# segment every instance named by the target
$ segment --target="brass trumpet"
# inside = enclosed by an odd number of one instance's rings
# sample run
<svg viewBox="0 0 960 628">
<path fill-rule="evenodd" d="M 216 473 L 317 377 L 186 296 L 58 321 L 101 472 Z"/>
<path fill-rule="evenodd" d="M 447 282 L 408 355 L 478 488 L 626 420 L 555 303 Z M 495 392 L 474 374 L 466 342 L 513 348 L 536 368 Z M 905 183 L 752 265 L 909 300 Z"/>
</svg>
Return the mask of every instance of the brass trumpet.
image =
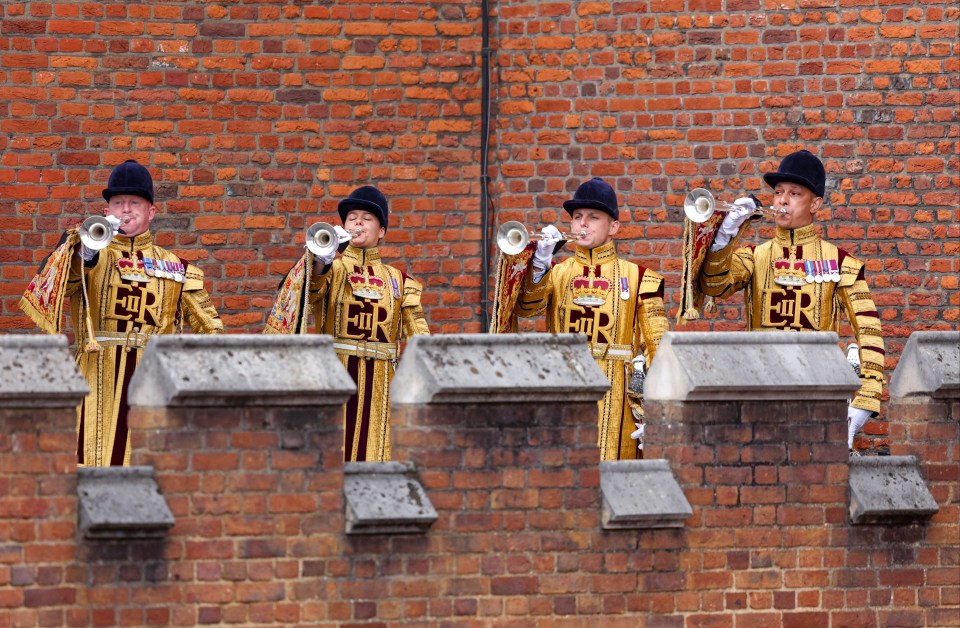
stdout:
<svg viewBox="0 0 960 628">
<path fill-rule="evenodd" d="M 306 233 L 306 245 L 310 252 L 317 256 L 327 256 L 332 252 L 336 251 L 340 243 L 339 236 L 333 226 L 327 223 L 319 222 L 309 226 Z M 347 231 L 351 239 L 362 233 L 361 228 Z"/>
<path fill-rule="evenodd" d="M 535 232 L 530 232 L 523 224 L 518 221 L 507 221 L 499 227 L 497 235 L 497 245 L 503 253 L 510 255 L 514 255 L 524 250 L 530 241 L 537 241 L 543 239 L 543 234 Z M 560 240 L 565 241 L 576 241 L 588 233 L 584 230 L 576 234 L 569 233 L 565 234 L 561 233 Z"/>
<path fill-rule="evenodd" d="M 683 207 L 686 217 L 693 222 L 698 223 L 706 222 L 715 212 L 727 212 L 742 209 L 742 207 L 726 201 L 716 201 L 710 191 L 704 188 L 695 188 L 689 192 L 685 198 Z M 785 212 L 772 208 L 759 207 L 754 210 L 753 214 L 774 217 Z"/>
<path fill-rule="evenodd" d="M 83 245 L 89 249 L 96 251 L 101 250 L 108 245 L 117 232 L 109 221 L 104 216 L 91 216 L 84 220 L 78 230 L 79 237 Z"/>
</svg>

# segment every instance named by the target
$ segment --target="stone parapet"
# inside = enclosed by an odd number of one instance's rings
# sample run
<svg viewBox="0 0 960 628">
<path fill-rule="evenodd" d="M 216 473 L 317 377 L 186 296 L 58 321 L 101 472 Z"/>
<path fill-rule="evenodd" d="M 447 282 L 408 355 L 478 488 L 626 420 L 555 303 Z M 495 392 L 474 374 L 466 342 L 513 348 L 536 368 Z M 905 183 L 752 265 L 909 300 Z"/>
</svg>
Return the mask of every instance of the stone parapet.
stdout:
<svg viewBox="0 0 960 628">
<path fill-rule="evenodd" d="M 156 407 L 248 405 L 285 407 L 342 403 L 356 390 L 356 386 L 338 361 L 333 350 L 331 337 L 316 335 L 286 335 L 163 335 L 154 337 L 145 350 L 129 388 L 130 406 Z"/>
<path fill-rule="evenodd" d="M 315 359 L 286 339 L 206 343 L 201 352 L 159 342 L 130 415 L 133 469 L 83 470 L 82 500 L 91 478 L 113 497 L 118 476 L 131 476 L 141 497 L 162 497 L 175 521 L 161 538 L 154 538 L 171 519 L 160 516 L 130 535 L 126 513 L 112 511 L 107 500 L 77 520 L 75 407 L 0 408 L 0 625 L 418 625 L 574 625 L 952 625 L 960 598 L 955 576 L 958 517 L 956 439 L 945 438 L 956 401 L 909 396 L 910 447 L 924 446 L 921 467 L 898 459 L 850 462 L 846 448 L 845 400 L 838 390 L 828 398 L 646 399 L 646 460 L 599 463 L 596 401 L 607 385 L 593 378 L 588 348 L 553 343 L 556 336 L 533 336 L 512 342 L 573 360 L 528 361 L 487 397 L 445 372 L 472 362 L 480 372 L 511 362 L 512 344 L 479 336 L 458 339 L 456 350 L 420 352 L 431 342 L 413 341 L 403 359 L 422 365 L 394 382 L 427 382 L 393 410 L 393 462 L 346 464 L 342 461 L 344 373 L 328 373 L 285 388 L 273 374 L 264 379 L 270 403 L 257 393 L 258 380 L 241 372 L 254 363 L 273 373 Z M 895 470 L 904 501 L 917 496 L 924 475 L 938 508 L 933 516 L 906 511 L 872 485 Z M 342 368 L 325 341 L 313 346 L 325 370 Z M 683 369 L 695 369 L 684 353 L 676 358 Z M 704 379 L 690 388 L 696 393 L 713 384 Z M 104 540 L 89 522 L 104 522 Z M 564 380 L 580 391 L 562 391 Z"/>
<path fill-rule="evenodd" d="M 910 334 L 890 381 L 889 392 L 891 401 L 910 397 L 926 397 L 939 400 L 960 400 L 960 331 L 920 331 Z"/>
<path fill-rule="evenodd" d="M 69 349 L 66 337 L 48 335 L 26 336 L 0 336 L 0 408 L 54 408 L 75 407 L 89 391 L 87 384 L 77 369 Z"/>
<path fill-rule="evenodd" d="M 859 380 L 846 361 L 834 332 L 797 333 L 793 332 L 667 332 L 662 339 L 644 385 L 645 398 L 654 401 L 720 401 L 771 400 L 776 401 L 848 399 L 860 388 Z"/>
<path fill-rule="evenodd" d="M 570 403 L 598 400 L 609 388 L 609 383 L 591 356 L 584 337 L 572 334 L 506 334 L 482 336 L 466 334 L 437 336 L 415 336 L 409 342 L 392 384 L 391 398 L 394 405 L 453 403 L 466 404 Z"/>
</svg>

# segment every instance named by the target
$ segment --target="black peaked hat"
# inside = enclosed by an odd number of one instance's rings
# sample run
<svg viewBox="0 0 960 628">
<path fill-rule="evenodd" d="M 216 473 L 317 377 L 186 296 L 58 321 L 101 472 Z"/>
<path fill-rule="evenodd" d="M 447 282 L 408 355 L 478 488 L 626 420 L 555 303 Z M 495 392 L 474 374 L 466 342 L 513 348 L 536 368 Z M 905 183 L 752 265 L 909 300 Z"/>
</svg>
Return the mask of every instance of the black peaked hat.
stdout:
<svg viewBox="0 0 960 628">
<path fill-rule="evenodd" d="M 366 185 L 352 191 L 348 197 L 340 201 L 338 205 L 338 213 L 342 222 L 346 222 L 346 217 L 351 210 L 358 209 L 367 211 L 376 215 L 382 228 L 387 229 L 389 212 L 387 199 L 378 189 L 372 186 Z"/>
<path fill-rule="evenodd" d="M 619 220 L 619 213 L 616 194 L 612 187 L 600 178 L 596 177 L 585 182 L 578 187 L 572 199 L 564 202 L 563 207 L 571 216 L 575 210 L 581 208 L 591 208 L 600 210 L 608 214 L 615 220 Z"/>
<path fill-rule="evenodd" d="M 773 189 L 779 183 L 785 181 L 799 184 L 809 188 L 817 197 L 823 197 L 825 192 L 825 170 L 821 160 L 807 150 L 800 150 L 786 156 L 780 163 L 777 172 L 763 174 L 763 181 Z"/>
<path fill-rule="evenodd" d="M 148 170 L 134 160 L 127 160 L 114 168 L 108 180 L 107 188 L 102 191 L 103 198 L 108 202 L 115 195 L 128 194 L 141 197 L 153 204 L 154 200 L 154 188 L 152 178 Z"/>
</svg>

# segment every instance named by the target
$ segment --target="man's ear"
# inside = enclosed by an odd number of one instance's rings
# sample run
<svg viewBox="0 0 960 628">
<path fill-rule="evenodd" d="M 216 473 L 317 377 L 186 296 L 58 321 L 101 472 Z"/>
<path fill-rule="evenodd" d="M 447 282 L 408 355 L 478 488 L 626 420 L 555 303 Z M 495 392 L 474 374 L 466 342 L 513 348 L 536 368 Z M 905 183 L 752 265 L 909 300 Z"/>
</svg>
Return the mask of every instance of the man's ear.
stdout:
<svg viewBox="0 0 960 628">
<path fill-rule="evenodd" d="M 609 235 L 612 236 L 616 234 L 619 230 L 620 226 L 620 222 L 618 220 L 614 220 L 611 224 L 609 232 Z"/>
</svg>

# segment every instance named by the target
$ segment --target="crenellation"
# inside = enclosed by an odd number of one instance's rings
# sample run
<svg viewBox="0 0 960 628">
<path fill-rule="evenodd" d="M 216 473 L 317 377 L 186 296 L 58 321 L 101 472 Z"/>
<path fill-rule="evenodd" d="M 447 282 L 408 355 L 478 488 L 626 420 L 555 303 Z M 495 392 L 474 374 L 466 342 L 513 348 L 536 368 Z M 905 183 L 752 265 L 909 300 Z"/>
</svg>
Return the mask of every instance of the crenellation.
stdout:
<svg viewBox="0 0 960 628">
<path fill-rule="evenodd" d="M 82 539 L 77 477 L 99 475 L 96 470 L 76 470 L 75 396 L 59 408 L 0 407 L 0 504 L 0 624 L 41 623 L 52 625 L 234 623 L 324 625 L 377 621 L 393 626 L 462 623 L 485 626 L 528 622 L 659 626 L 764 624 L 828 625 L 862 620 L 943 624 L 960 602 L 952 545 L 959 529 L 956 402 L 942 396 L 890 399 L 898 420 L 893 456 L 849 457 L 843 420 L 845 386 L 819 396 L 754 399 L 756 382 L 731 383 L 722 398 L 647 399 L 644 460 L 599 462 L 596 400 L 603 388 L 583 379 L 558 402 L 555 389 L 535 388 L 535 363 L 490 399 L 450 394 L 434 362 L 451 357 L 409 345 L 404 378 L 421 378 L 438 392 L 392 407 L 393 462 L 379 464 L 342 462 L 343 379 L 335 372 L 295 379 L 284 395 L 257 396 L 255 379 L 238 388 L 227 355 L 254 349 L 276 370 L 304 351 L 280 340 L 236 336 L 225 344 L 215 337 L 151 345 L 149 358 L 158 381 L 202 364 L 217 363 L 224 390 L 210 390 L 215 406 L 203 399 L 203 388 L 170 387 L 139 397 L 130 414 L 134 463 L 133 476 L 156 478 L 156 490 L 174 521 L 160 539 Z M 575 364 L 592 364 L 585 342 L 531 333 L 526 346 L 567 354 Z M 459 354 L 487 353 L 489 360 L 506 360 L 513 346 L 480 334 L 456 339 Z M 891 492 L 875 489 L 898 472 L 901 504 L 890 509 Z M 847 368 L 834 338 L 823 338 L 817 351 L 837 350 L 837 374 Z M 50 343 L 48 358 L 74 364 L 60 343 Z M 398 527 L 407 506 L 432 515 Z M 568 361 L 548 363 L 560 386 Z M 323 355 L 330 347 L 322 337 L 309 349 Z M 701 370 L 696 386 L 710 386 L 708 369 Z M 927 491 L 922 513 L 910 501 Z M 122 475 L 105 471 L 109 482 L 123 482 Z M 805 378 L 786 386 L 817 386 Z M 357 522 L 374 526 L 355 535 Z M 687 355 L 703 355 L 709 343 Z"/>
</svg>

